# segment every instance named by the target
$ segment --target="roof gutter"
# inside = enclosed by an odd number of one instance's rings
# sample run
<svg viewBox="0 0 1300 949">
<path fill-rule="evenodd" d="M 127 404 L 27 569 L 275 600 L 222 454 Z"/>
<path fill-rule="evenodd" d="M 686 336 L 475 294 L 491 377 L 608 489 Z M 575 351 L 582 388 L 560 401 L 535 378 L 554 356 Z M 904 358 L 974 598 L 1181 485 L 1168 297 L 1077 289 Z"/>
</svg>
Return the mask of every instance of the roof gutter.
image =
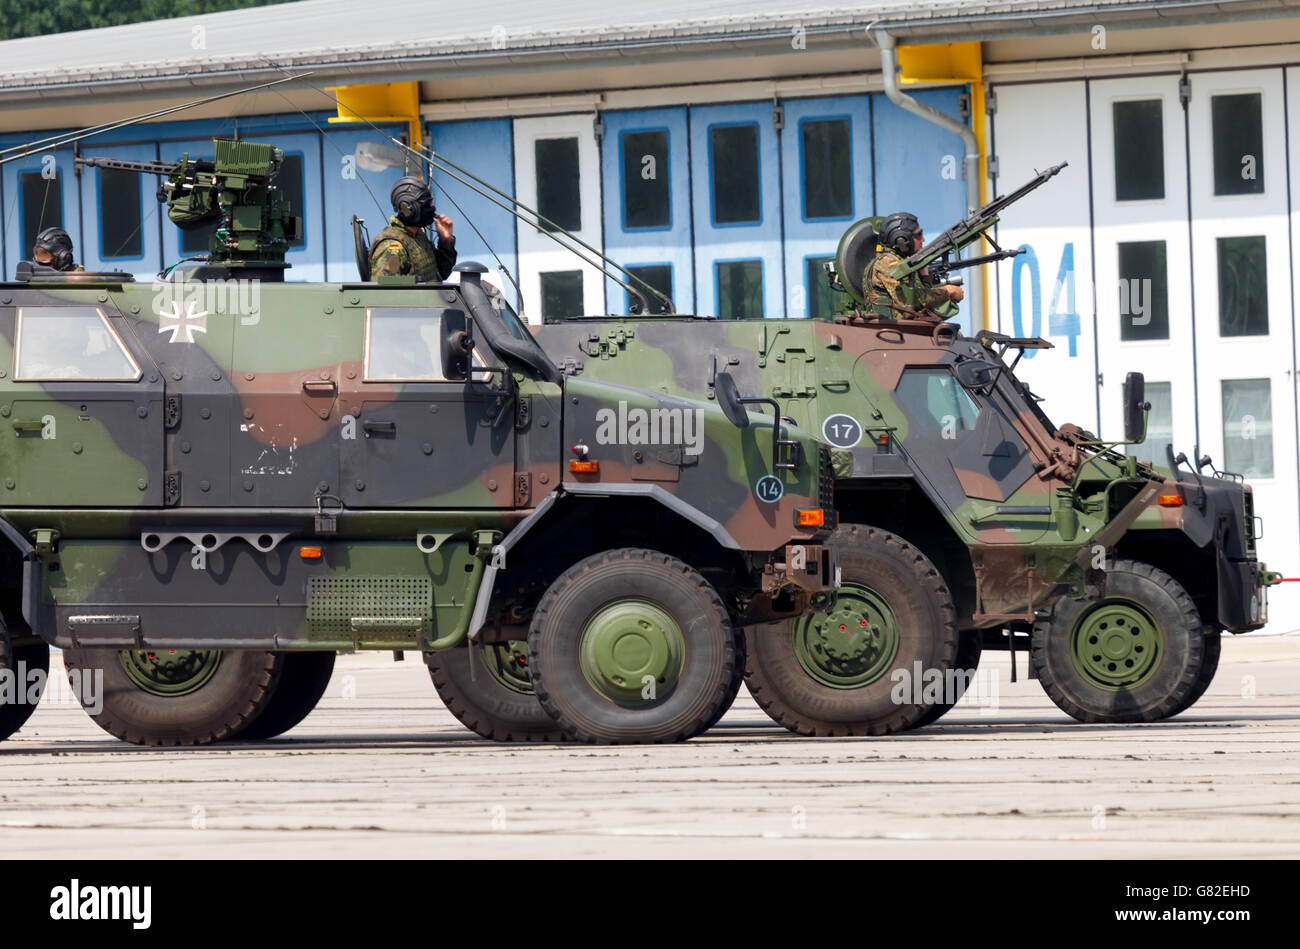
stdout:
<svg viewBox="0 0 1300 949">
<path fill-rule="evenodd" d="M 889 100 L 901 108 L 961 137 L 964 144 L 963 175 L 965 179 L 967 214 L 980 206 L 979 193 L 979 149 L 975 134 L 968 125 L 904 93 L 898 83 L 898 69 L 894 37 L 882 28 L 872 33 L 880 50 L 883 86 L 885 93 Z M 966 297 L 971 301 L 971 326 L 977 329 L 985 328 L 983 308 L 985 276 L 982 268 L 978 271 L 980 286 Z"/>
</svg>

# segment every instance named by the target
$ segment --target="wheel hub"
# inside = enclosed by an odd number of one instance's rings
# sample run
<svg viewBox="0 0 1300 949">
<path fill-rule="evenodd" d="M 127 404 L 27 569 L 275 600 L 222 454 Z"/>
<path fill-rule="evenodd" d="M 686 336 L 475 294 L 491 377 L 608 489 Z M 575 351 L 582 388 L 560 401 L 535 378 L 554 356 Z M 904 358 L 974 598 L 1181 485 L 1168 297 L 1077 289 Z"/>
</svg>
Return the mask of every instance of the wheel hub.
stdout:
<svg viewBox="0 0 1300 949">
<path fill-rule="evenodd" d="M 1130 602 L 1104 601 L 1083 615 L 1076 623 L 1072 634 L 1071 653 L 1077 671 L 1096 686 L 1112 690 L 1133 688 L 1147 681 L 1158 667 L 1162 652 L 1163 638 L 1160 628 L 1146 611 Z"/>
<path fill-rule="evenodd" d="M 484 645 L 481 653 L 490 674 L 505 687 L 522 694 L 534 695 L 528 663 L 526 642 L 512 640 L 505 643 L 493 643 Z"/>
<path fill-rule="evenodd" d="M 622 705 L 651 705 L 664 697 L 676 683 L 680 675 L 685 649 L 684 637 L 679 626 L 667 612 L 648 602 L 634 599 L 616 602 L 601 609 L 587 623 L 582 632 L 579 647 L 580 664 L 587 681 L 601 694 Z"/>
<path fill-rule="evenodd" d="M 884 598 L 867 586 L 846 580 L 841 586 L 834 611 L 805 615 L 794 623 L 794 645 L 797 657 L 806 672 L 820 683 L 836 688 L 859 688 L 875 681 L 891 667 L 898 654 L 900 632 L 896 618 Z"/>
<path fill-rule="evenodd" d="M 222 654 L 221 650 L 127 650 L 120 653 L 120 660 L 129 678 L 144 691 L 161 696 L 182 696 L 198 690 L 212 678 L 221 662 Z"/>
</svg>

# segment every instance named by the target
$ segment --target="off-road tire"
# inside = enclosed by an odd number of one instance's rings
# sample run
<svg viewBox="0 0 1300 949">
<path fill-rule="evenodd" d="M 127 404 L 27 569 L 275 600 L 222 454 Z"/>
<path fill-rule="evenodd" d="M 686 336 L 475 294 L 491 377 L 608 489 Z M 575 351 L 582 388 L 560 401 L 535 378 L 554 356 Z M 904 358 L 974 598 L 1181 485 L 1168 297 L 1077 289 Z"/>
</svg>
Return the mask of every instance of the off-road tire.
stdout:
<svg viewBox="0 0 1300 949">
<path fill-rule="evenodd" d="M 0 669 L 9 669 L 16 678 L 20 664 L 27 670 L 40 669 L 48 684 L 49 648 L 44 642 L 13 646 L 8 632 L 0 622 Z M 34 712 L 38 705 L 26 701 L 27 684 L 25 679 L 15 678 L 13 685 L 16 691 L 14 697 L 17 701 L 0 703 L 0 741 L 7 739 L 22 728 Z"/>
<path fill-rule="evenodd" d="M 1201 620 L 1193 601 L 1180 584 L 1157 567 L 1131 560 L 1118 560 L 1106 571 L 1106 596 L 1100 600 L 1060 599 L 1049 617 L 1040 618 L 1032 628 L 1030 660 L 1037 678 L 1053 702 L 1070 716 L 1083 723 L 1126 723 L 1158 721 L 1178 713 L 1194 700 L 1203 670 L 1206 646 Z M 1102 688 L 1084 676 L 1071 656 L 1071 640 L 1077 625 L 1088 613 L 1107 604 L 1136 604 L 1149 613 L 1160 640 L 1158 658 L 1148 677 L 1133 687 Z"/>
<path fill-rule="evenodd" d="M 337 653 L 330 651 L 283 652 L 281 675 L 269 702 L 256 718 L 232 737 L 241 740 L 263 740 L 276 737 L 299 725 L 314 709 L 324 695 L 332 676 Z"/>
<path fill-rule="evenodd" d="M 103 669 L 103 709 L 91 719 L 108 733 L 131 744 L 155 746 L 205 745 L 233 737 L 270 705 L 281 674 L 284 653 L 255 650 L 226 650 L 213 676 L 194 692 L 179 696 L 159 696 L 145 690 L 128 676 L 116 648 L 74 648 L 63 651 L 67 671 Z"/>
<path fill-rule="evenodd" d="M 1200 699 L 1208 688 L 1217 672 L 1221 655 L 1222 636 L 1220 632 L 1216 630 L 1204 633 L 1204 646 L 1202 664 L 1195 685 L 1185 701 L 1170 715 L 1176 715 L 1188 709 Z"/>
<path fill-rule="evenodd" d="M 743 628 L 734 628 L 733 635 L 735 650 L 735 660 L 734 669 L 726 700 L 716 713 L 712 720 L 708 722 L 700 733 L 706 732 L 719 722 L 731 708 L 740 690 L 744 683 L 748 652 L 747 635 Z"/>
<path fill-rule="evenodd" d="M 955 606 L 943 578 L 924 554 L 895 534 L 870 526 L 846 525 L 836 530 L 833 541 L 838 547 L 843 584 L 860 583 L 884 600 L 898 621 L 898 648 L 890 668 L 869 683 L 853 688 L 841 688 L 816 680 L 802 665 L 793 644 L 798 619 L 755 629 L 750 639 L 745 683 L 757 703 L 773 720 L 796 733 L 809 736 L 881 736 L 914 727 L 937 703 L 924 703 L 923 683 L 913 683 L 905 702 L 895 701 L 899 670 L 906 673 L 908 683 L 914 676 L 915 664 L 920 661 L 924 676 L 933 671 L 947 680 L 959 657 Z"/>
<path fill-rule="evenodd" d="M 548 589 L 535 612 L 528 639 L 530 670 L 538 700 L 570 738 L 581 742 L 606 744 L 675 742 L 689 739 L 714 724 L 730 697 L 735 667 L 735 643 L 732 622 L 717 592 L 700 573 L 676 558 L 647 549 L 623 548 L 589 556 L 564 572 Z M 630 599 L 642 599 L 667 614 L 680 630 L 686 648 L 677 684 L 652 704 L 624 707 L 597 691 L 582 671 L 579 647 L 589 623 L 606 607 Z"/>
<path fill-rule="evenodd" d="M 957 654 L 954 664 L 954 669 L 968 671 L 973 675 L 978 668 L 982 653 L 983 629 L 959 630 Z M 934 723 L 949 711 L 957 702 L 943 703 L 931 706 L 909 729 L 919 728 Z M 959 702 L 969 683 L 969 677 L 963 676 L 954 680 L 958 687 L 954 698 Z"/>
<path fill-rule="evenodd" d="M 466 727 L 486 739 L 509 742 L 557 742 L 567 740 L 567 735 L 540 703 L 535 693 L 526 693 L 510 688 L 485 668 L 489 659 L 483 655 L 482 643 L 471 643 L 466 646 L 428 652 L 424 656 L 434 687 L 447 709 Z"/>
</svg>

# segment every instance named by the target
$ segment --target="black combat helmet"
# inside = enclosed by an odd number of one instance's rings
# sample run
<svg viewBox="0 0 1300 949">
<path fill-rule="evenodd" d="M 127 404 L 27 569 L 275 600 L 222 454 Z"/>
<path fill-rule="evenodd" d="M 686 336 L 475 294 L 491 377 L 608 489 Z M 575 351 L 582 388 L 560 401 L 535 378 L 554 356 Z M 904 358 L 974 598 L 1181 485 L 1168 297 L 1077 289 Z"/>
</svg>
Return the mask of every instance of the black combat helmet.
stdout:
<svg viewBox="0 0 1300 949">
<path fill-rule="evenodd" d="M 913 237 L 921 230 L 918 219 L 911 212 L 895 212 L 887 217 L 881 227 L 881 244 L 905 256 L 910 256 L 914 251 Z"/>
<path fill-rule="evenodd" d="M 74 265 L 72 240 L 66 231 L 60 227 L 48 227 L 41 231 L 36 237 L 33 249 L 33 257 L 36 250 L 43 250 L 49 253 L 52 258 L 48 266 L 61 271 L 71 270 Z"/>
<path fill-rule="evenodd" d="M 390 200 L 399 220 L 408 226 L 424 228 L 433 223 L 436 210 L 430 190 L 427 184 L 416 176 L 405 176 L 398 180 L 390 194 Z"/>
</svg>

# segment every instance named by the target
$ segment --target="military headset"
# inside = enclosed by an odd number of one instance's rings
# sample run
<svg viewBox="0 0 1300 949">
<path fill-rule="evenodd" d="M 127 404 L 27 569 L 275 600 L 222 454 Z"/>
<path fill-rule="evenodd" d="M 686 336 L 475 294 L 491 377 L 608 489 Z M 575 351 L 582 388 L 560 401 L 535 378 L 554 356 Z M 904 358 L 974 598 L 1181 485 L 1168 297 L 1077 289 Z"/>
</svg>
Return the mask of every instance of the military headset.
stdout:
<svg viewBox="0 0 1300 949">
<path fill-rule="evenodd" d="M 390 200 L 399 220 L 404 224 L 414 227 L 425 228 L 435 221 L 436 210 L 431 193 L 426 183 L 416 176 L 403 176 L 394 186 L 390 194 Z"/>
<path fill-rule="evenodd" d="M 70 237 L 66 231 L 60 227 L 54 226 L 43 229 L 36 237 L 33 250 L 42 249 L 50 253 L 52 257 L 49 267 L 62 271 L 70 270 L 74 266 L 73 253 L 73 245 Z"/>
<path fill-rule="evenodd" d="M 906 257 L 916 252 L 913 241 L 915 235 L 920 229 L 919 222 L 915 215 L 908 212 L 895 212 L 887 217 L 880 229 L 881 244 Z"/>
</svg>

